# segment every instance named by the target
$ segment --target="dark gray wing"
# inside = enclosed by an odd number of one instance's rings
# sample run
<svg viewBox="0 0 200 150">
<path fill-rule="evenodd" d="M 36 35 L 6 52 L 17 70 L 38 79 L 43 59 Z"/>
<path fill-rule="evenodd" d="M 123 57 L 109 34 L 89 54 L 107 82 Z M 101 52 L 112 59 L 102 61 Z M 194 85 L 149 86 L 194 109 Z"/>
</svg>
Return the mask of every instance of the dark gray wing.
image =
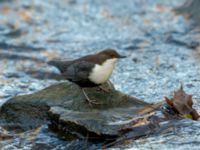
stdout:
<svg viewBox="0 0 200 150">
<path fill-rule="evenodd" d="M 70 64 L 74 62 L 72 61 L 65 61 L 55 60 L 51 60 L 53 61 L 49 61 L 48 64 L 54 66 L 59 69 L 61 73 L 64 73 Z"/>
<path fill-rule="evenodd" d="M 68 66 L 68 67 L 64 73 L 63 72 L 64 77 L 68 80 L 76 83 L 80 85 L 81 84 L 87 84 L 85 83 L 89 82 L 88 77 L 95 64 L 90 62 L 84 61 L 77 61 L 79 62 L 75 62 Z"/>
</svg>

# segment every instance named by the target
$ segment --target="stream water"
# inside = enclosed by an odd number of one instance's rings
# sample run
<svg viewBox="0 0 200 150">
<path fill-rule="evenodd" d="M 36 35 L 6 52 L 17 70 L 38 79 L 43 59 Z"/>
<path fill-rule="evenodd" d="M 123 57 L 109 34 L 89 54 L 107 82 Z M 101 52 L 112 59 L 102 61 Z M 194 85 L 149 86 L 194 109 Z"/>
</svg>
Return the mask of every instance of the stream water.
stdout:
<svg viewBox="0 0 200 150">
<path fill-rule="evenodd" d="M 193 28 L 193 24 L 181 16 L 176 15 L 172 10 L 177 7 L 183 4 L 185 0 L 128 0 L 124 1 L 106 0 L 62 0 L 58 1 L 52 0 L 34 0 L 30 1 L 24 0 L 0 0 L 0 105 L 10 98 L 17 95 L 32 93 L 40 90 L 50 85 L 63 81 L 55 80 L 59 77 L 57 69 L 46 64 L 46 62 L 52 59 L 65 59 L 76 58 L 90 53 L 94 53 L 105 48 L 114 48 L 124 55 L 129 57 L 125 60 L 121 60 L 117 65 L 111 79 L 117 89 L 128 94 L 139 98 L 151 103 L 162 101 L 164 96 L 172 95 L 174 90 L 176 90 L 182 83 L 186 92 L 193 95 L 195 108 L 200 112 L 200 93 L 199 89 L 200 85 L 200 49 L 198 41 L 200 37 L 200 32 Z M 128 146 L 127 149 L 200 149 L 200 123 L 189 120 L 182 120 L 183 127 L 174 129 L 170 132 L 143 138 L 136 141 Z M 72 149 L 78 145 L 81 145 L 80 149 L 87 149 L 87 144 L 78 141 L 68 142 L 58 138 L 55 134 L 49 132 L 47 126 L 41 128 L 15 135 L 10 139 L 0 141 L 0 149 L 10 150 L 17 149 L 52 149 L 57 150 Z"/>
</svg>

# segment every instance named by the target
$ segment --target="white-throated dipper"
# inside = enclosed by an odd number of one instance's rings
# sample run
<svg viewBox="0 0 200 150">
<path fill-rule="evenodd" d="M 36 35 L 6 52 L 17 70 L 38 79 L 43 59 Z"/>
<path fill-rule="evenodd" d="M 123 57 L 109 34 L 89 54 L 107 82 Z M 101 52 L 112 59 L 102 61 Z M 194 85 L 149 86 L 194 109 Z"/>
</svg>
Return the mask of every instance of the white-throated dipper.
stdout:
<svg viewBox="0 0 200 150">
<path fill-rule="evenodd" d="M 89 87 L 93 87 L 98 86 L 108 81 L 108 80 L 112 73 L 115 66 L 116 61 L 121 58 L 125 58 L 127 56 L 122 56 L 112 49 L 106 49 L 96 54 L 90 55 L 85 56 L 78 59 L 73 60 L 69 61 L 59 61 L 53 60 L 48 63 L 49 64 L 54 66 L 58 68 L 63 76 L 64 76 L 64 78 L 80 86 L 82 90 L 84 95 L 89 103 L 93 103 L 98 104 L 89 99 L 83 88 Z"/>
</svg>

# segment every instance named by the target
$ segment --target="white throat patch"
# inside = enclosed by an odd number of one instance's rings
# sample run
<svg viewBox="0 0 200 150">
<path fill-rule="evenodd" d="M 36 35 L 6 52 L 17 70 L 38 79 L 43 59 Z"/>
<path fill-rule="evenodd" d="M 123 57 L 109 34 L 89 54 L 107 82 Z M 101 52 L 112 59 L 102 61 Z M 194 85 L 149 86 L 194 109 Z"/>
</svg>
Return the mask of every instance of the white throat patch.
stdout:
<svg viewBox="0 0 200 150">
<path fill-rule="evenodd" d="M 116 58 L 111 58 L 113 59 L 109 59 L 107 60 L 101 65 L 96 64 L 89 76 L 89 79 L 93 82 L 97 84 L 101 84 L 106 82 L 109 78 L 110 77 L 115 66 L 115 64 L 117 60 Z"/>
</svg>

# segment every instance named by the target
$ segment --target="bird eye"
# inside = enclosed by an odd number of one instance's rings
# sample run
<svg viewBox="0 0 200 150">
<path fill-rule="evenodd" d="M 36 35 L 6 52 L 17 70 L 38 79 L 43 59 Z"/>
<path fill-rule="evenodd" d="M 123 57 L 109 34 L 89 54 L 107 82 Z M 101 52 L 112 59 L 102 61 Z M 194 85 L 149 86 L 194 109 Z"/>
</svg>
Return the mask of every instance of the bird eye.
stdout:
<svg viewBox="0 0 200 150">
<path fill-rule="evenodd" d="M 113 58 L 117 57 L 113 54 L 110 56 Z"/>
</svg>

